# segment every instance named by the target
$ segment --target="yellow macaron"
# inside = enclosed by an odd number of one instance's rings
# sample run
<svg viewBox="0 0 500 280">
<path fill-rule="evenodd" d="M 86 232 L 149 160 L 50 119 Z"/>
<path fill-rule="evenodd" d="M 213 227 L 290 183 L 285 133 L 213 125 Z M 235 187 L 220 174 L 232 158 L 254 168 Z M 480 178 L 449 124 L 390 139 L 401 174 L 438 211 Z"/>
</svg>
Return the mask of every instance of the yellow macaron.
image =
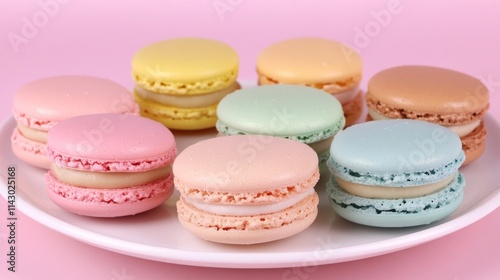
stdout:
<svg viewBox="0 0 500 280">
<path fill-rule="evenodd" d="M 136 85 L 134 92 L 134 96 L 141 109 L 141 115 L 159 121 L 169 128 L 184 130 L 195 130 L 213 127 L 217 121 L 216 111 L 217 105 L 222 98 L 240 87 L 236 80 L 238 74 L 239 60 L 238 56 L 234 49 L 225 43 L 215 40 L 200 38 L 177 38 L 151 44 L 139 50 L 134 56 L 132 62 L 132 72 Z"/>
</svg>

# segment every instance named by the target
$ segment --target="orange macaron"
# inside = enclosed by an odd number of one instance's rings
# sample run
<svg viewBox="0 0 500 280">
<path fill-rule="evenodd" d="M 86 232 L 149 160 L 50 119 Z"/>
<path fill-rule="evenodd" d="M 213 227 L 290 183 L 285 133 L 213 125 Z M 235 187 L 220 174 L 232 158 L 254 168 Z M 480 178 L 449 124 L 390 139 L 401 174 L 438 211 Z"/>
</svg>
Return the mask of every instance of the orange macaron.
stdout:
<svg viewBox="0 0 500 280">
<path fill-rule="evenodd" d="M 489 92 L 486 86 L 478 79 L 464 73 L 448 69 L 429 66 L 408 65 L 386 69 L 375 74 L 368 82 L 368 91 L 366 97 L 366 102 L 368 109 L 368 120 L 393 119 L 414 119 L 427 121 L 448 127 L 460 137 L 466 157 L 464 165 L 470 163 L 479 158 L 485 149 L 486 131 L 483 118 L 489 107 Z"/>
<path fill-rule="evenodd" d="M 346 120 L 346 127 L 356 123 L 361 117 L 363 105 L 363 95 L 359 88 L 362 76 L 362 59 L 355 50 L 340 42 L 325 38 L 311 37 L 300 37 L 286 40 L 275 43 L 262 50 L 257 60 L 258 85 L 281 84 L 292 84 L 309 86 L 323 90 L 331 94 L 339 100 L 342 106 Z"/>
</svg>

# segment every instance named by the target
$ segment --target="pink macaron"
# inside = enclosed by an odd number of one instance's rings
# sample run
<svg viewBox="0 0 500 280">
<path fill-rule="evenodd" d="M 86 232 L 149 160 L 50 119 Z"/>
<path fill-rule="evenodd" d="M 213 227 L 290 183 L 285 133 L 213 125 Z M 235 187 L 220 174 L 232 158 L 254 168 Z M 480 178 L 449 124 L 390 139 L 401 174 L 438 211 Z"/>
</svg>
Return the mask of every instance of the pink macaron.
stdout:
<svg viewBox="0 0 500 280">
<path fill-rule="evenodd" d="M 209 241 L 231 244 L 256 244 L 286 238 L 299 233 L 309 227 L 317 216 L 319 199 L 314 187 L 319 179 L 318 160 L 316 152 L 307 145 L 293 140 L 263 135 L 237 135 L 204 140 L 190 146 L 180 153 L 173 165 L 174 183 L 181 195 L 177 203 L 178 218 L 182 226 L 196 236 Z"/>
<path fill-rule="evenodd" d="M 11 139 L 11 147 L 14 153 L 19 159 L 32 165 L 47 169 L 51 165 L 46 155 L 47 132 L 56 124 L 65 119 L 79 115 L 103 113 L 138 114 L 139 110 L 138 106 L 133 99 L 131 92 L 119 84 L 107 79 L 89 76 L 54 76 L 33 81 L 23 86 L 15 93 L 13 101 L 13 114 L 18 126 L 14 129 Z"/>
<path fill-rule="evenodd" d="M 103 217 L 112 217 L 132 215 L 152 209 L 160 205 L 173 194 L 173 176 L 171 172 L 171 166 L 176 155 L 176 145 L 173 134 L 161 124 L 155 121 L 138 116 L 118 114 L 93 114 L 74 117 L 60 122 L 49 131 L 47 139 L 47 154 L 52 164 L 46 175 L 46 184 L 49 197 L 56 205 L 70 212 L 86 216 Z"/>
</svg>

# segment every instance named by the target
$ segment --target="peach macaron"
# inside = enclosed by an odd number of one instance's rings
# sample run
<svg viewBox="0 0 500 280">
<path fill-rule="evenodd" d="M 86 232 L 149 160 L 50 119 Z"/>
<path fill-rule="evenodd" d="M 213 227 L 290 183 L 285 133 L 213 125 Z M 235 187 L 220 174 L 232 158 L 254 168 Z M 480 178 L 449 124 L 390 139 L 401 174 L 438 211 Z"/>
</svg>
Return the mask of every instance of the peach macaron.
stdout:
<svg viewBox="0 0 500 280">
<path fill-rule="evenodd" d="M 55 76 L 39 79 L 26 84 L 16 91 L 13 101 L 13 114 L 18 126 L 14 129 L 11 139 L 11 148 L 17 157 L 28 164 L 42 168 L 49 169 L 50 162 L 46 155 L 47 134 L 54 125 L 65 119 L 80 115 L 102 113 L 139 114 L 139 106 L 134 102 L 131 92 L 122 86 L 110 80 L 97 77 L 72 75 L 74 76 Z"/>
<path fill-rule="evenodd" d="M 309 227 L 317 216 L 319 199 L 314 187 L 319 179 L 318 158 L 314 150 L 305 144 L 292 140 L 276 137 L 260 135 L 238 135 L 234 136 L 218 137 L 201 141 L 188 147 L 179 154 L 173 166 L 175 188 L 180 191 L 180 199 L 177 203 L 178 218 L 182 226 L 197 237 L 214 242 L 232 244 L 256 244 L 286 238 L 299 233 Z"/>
<path fill-rule="evenodd" d="M 352 48 L 340 42 L 330 39 L 315 37 L 299 37 L 277 42 L 269 46 L 260 52 L 257 59 L 257 67 L 258 81 L 259 85 L 278 84 L 292 84 L 309 86 L 323 90 L 335 96 L 341 102 L 346 120 L 346 126 L 350 126 L 359 120 L 363 111 L 363 96 L 359 86 L 362 76 L 362 60 L 359 54 Z"/>
<path fill-rule="evenodd" d="M 51 168 L 46 174 L 46 185 L 49 198 L 57 205 L 67 211 L 86 216 L 103 217 L 113 217 L 137 214 L 158 207 L 173 194 L 173 176 L 171 172 L 171 166 L 176 154 L 176 144 L 172 133 L 160 123 L 138 116 L 115 114 L 93 114 L 74 117 L 60 122 L 49 131 L 47 139 L 47 154 L 52 163 Z"/>
</svg>

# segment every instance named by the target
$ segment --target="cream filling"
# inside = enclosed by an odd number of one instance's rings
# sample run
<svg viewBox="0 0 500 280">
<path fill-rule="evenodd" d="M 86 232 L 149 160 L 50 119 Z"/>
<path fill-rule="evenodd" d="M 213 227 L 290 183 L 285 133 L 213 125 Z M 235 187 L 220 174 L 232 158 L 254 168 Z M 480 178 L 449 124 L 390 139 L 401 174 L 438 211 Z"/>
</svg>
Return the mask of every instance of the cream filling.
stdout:
<svg viewBox="0 0 500 280">
<path fill-rule="evenodd" d="M 395 187 L 375 186 L 365 185 L 349 182 L 336 177 L 336 180 L 340 187 L 349 193 L 358 196 L 367 198 L 382 199 L 393 199 L 410 198 L 422 196 L 435 192 L 445 187 L 455 178 L 456 174 L 454 174 L 443 180 L 435 183 L 423 185 L 412 187 Z"/>
<path fill-rule="evenodd" d="M 183 108 L 193 108 L 206 107 L 211 105 L 216 104 L 224 97 L 230 93 L 240 88 L 240 86 L 237 82 L 233 82 L 229 87 L 213 92 L 205 94 L 187 95 L 177 95 L 161 94 L 153 92 L 139 86 L 136 86 L 135 91 L 138 95 L 145 99 L 159 103 L 164 105 L 168 105 Z"/>
<path fill-rule="evenodd" d="M 460 137 L 463 137 L 467 135 L 473 131 L 474 129 L 478 127 L 481 121 L 482 120 L 476 120 L 469 123 L 458 125 L 451 125 L 445 126 Z M 368 113 L 372 118 L 374 120 L 383 120 L 390 119 L 390 118 L 384 115 L 379 113 L 372 109 L 368 109 Z"/>
<path fill-rule="evenodd" d="M 314 189 L 311 188 L 306 192 L 286 200 L 275 203 L 254 205 L 232 205 L 214 204 L 196 201 L 187 197 L 183 197 L 186 202 L 203 211 L 211 213 L 218 215 L 229 216 L 249 216 L 260 215 L 278 212 L 294 205 L 314 193 Z"/>
<path fill-rule="evenodd" d="M 480 125 L 481 120 L 479 119 L 472 122 L 466 124 L 460 125 L 445 126 L 455 133 L 460 137 L 463 137 L 469 134 L 476 128 Z"/>
<path fill-rule="evenodd" d="M 330 149 L 331 144 L 334 138 L 334 136 L 330 137 L 320 141 L 308 144 L 312 149 L 316 151 L 316 153 L 320 154 Z"/>
<path fill-rule="evenodd" d="M 153 182 L 167 176 L 171 171 L 171 165 L 143 172 L 96 172 L 84 171 L 62 168 L 52 164 L 51 169 L 55 177 L 60 181 L 69 185 L 91 188 L 108 189 L 112 189 L 137 186 Z"/>
<path fill-rule="evenodd" d="M 329 86 L 325 85 L 323 89 L 324 91 L 328 92 L 334 96 L 340 103 L 344 105 L 355 98 L 357 95 L 359 91 L 359 86 L 357 86 L 351 89 L 344 91 L 340 92 L 339 93 L 337 88 L 335 86 L 335 90 L 329 90 Z"/>
<path fill-rule="evenodd" d="M 45 144 L 47 143 L 47 133 L 46 131 L 38 130 L 22 125 L 18 124 L 18 128 L 22 135 L 27 138 L 34 141 Z"/>
</svg>

